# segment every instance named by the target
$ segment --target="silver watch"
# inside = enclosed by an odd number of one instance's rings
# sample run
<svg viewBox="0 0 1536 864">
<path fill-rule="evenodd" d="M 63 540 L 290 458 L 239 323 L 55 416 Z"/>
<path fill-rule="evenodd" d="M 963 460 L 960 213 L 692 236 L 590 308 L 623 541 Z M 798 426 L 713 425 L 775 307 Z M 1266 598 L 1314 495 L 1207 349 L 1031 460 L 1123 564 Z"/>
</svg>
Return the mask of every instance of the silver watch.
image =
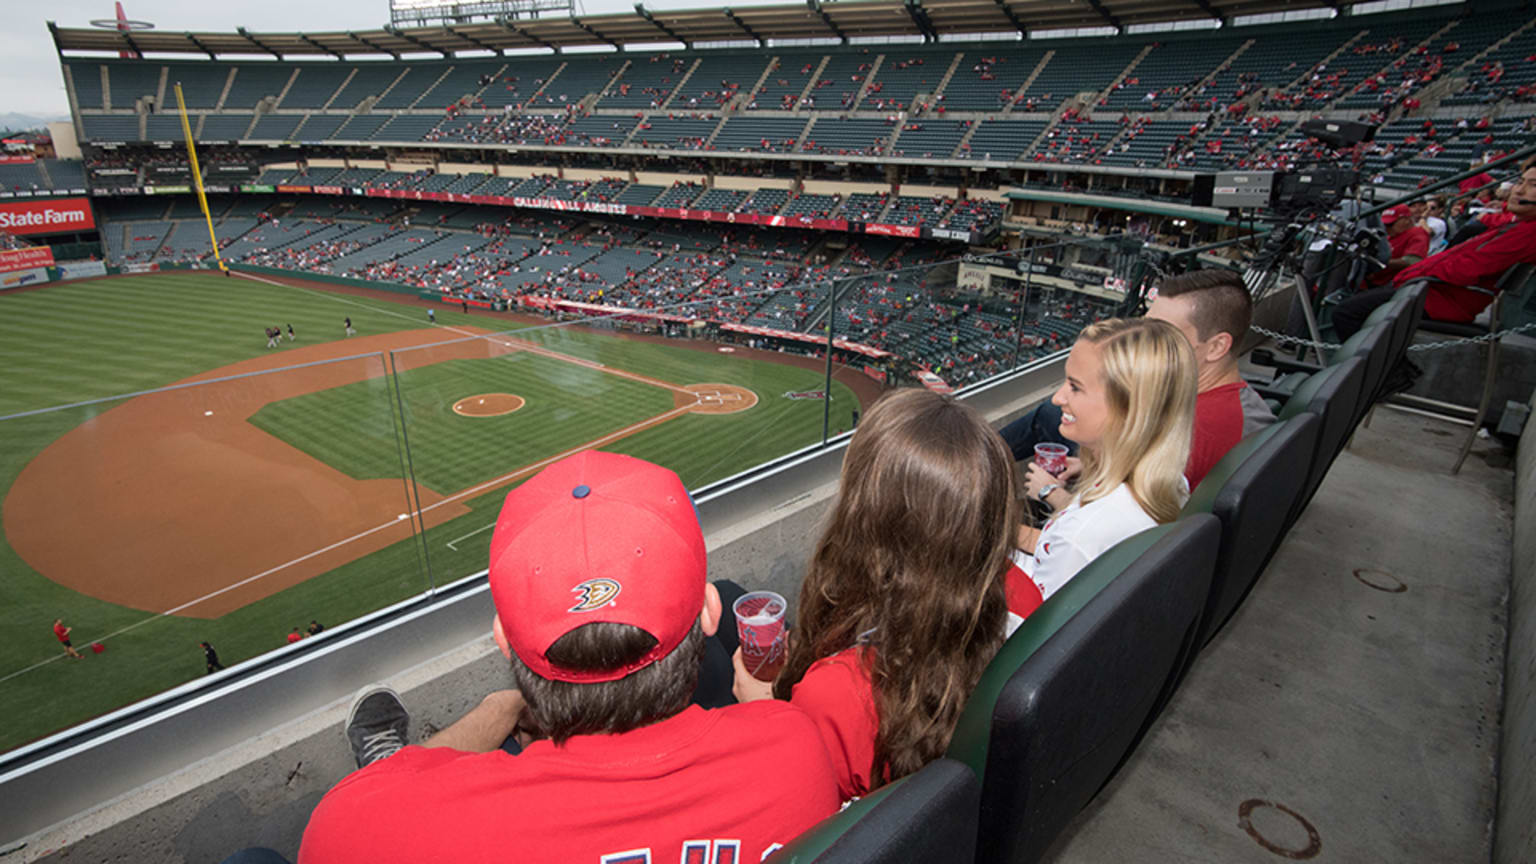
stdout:
<svg viewBox="0 0 1536 864">
<path fill-rule="evenodd" d="M 1046 502 L 1049 495 L 1059 488 L 1059 484 L 1052 483 L 1044 485 L 1037 494 L 1037 499 L 1042 502 Z"/>
</svg>

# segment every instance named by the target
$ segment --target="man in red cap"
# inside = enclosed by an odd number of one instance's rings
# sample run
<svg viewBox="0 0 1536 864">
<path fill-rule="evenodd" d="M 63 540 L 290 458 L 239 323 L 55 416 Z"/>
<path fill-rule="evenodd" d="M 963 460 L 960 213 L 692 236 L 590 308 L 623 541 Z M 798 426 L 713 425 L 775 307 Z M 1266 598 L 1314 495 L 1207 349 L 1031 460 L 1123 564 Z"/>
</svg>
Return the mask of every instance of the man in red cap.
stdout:
<svg viewBox="0 0 1536 864">
<path fill-rule="evenodd" d="M 1401 270 L 1424 259 L 1428 254 L 1430 239 L 1428 232 L 1418 225 L 1410 205 L 1400 204 L 1382 213 L 1381 220 L 1386 227 L 1390 249 L 1390 258 L 1385 268 L 1370 275 L 1365 280 L 1367 286 L 1378 287 L 1386 284 Z"/>
<path fill-rule="evenodd" d="M 497 612 L 492 629 L 519 689 L 493 693 L 467 715 L 420 746 L 403 746 L 409 718 L 394 692 L 381 687 L 365 691 L 354 705 L 347 729 L 360 768 L 327 793 L 311 817 L 300 848 L 301 862 L 536 861 L 642 862 L 679 861 L 757 861 L 838 809 L 834 771 L 812 721 L 791 704 L 769 700 L 707 711 L 691 704 L 706 636 L 714 633 L 723 614 L 719 593 L 706 580 L 706 550 L 691 498 L 675 473 L 627 456 L 587 450 L 552 465 L 508 495 L 494 530 L 490 551 L 490 585 Z M 537 737 L 514 756 L 500 748 L 515 731 Z"/>
</svg>

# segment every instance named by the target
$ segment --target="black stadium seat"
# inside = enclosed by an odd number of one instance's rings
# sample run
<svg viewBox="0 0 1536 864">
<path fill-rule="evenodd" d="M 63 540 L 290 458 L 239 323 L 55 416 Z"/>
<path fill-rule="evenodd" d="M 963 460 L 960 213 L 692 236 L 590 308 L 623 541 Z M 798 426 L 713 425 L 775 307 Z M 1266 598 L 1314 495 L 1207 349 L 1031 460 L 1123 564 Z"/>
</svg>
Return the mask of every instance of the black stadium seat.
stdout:
<svg viewBox="0 0 1536 864">
<path fill-rule="evenodd" d="M 915 773 L 873 792 L 799 837 L 774 855 L 772 860 L 789 864 L 898 864 L 925 862 L 964 864 L 974 860 L 981 783 L 969 767 L 948 758 L 937 760 Z"/>
<path fill-rule="evenodd" d="M 976 861 L 1028 863 L 1037 859 L 1126 759 L 1170 695 L 1192 650 L 1218 550 L 1221 526 L 1214 516 L 1199 514 L 1134 535 L 1102 554 L 1030 616 L 1011 637 L 987 669 L 960 719 L 947 755 L 968 764 L 983 780 Z"/>
<path fill-rule="evenodd" d="M 1184 509 L 1184 514 L 1211 513 L 1222 521 L 1220 550 L 1202 618 L 1198 647 L 1207 643 L 1234 612 L 1260 576 L 1284 536 L 1288 519 L 1304 490 L 1322 422 L 1317 415 L 1304 412 L 1288 420 L 1277 423 L 1244 439 L 1207 474 Z"/>
<path fill-rule="evenodd" d="M 1367 362 L 1365 358 L 1357 356 L 1334 366 L 1330 366 L 1310 376 L 1285 403 L 1279 415 L 1279 420 L 1288 420 L 1303 413 L 1317 414 L 1321 421 L 1318 444 L 1315 448 L 1306 486 L 1287 524 L 1292 524 L 1315 493 L 1332 463 L 1352 433 L 1360 415 L 1356 410 L 1362 396 Z"/>
</svg>

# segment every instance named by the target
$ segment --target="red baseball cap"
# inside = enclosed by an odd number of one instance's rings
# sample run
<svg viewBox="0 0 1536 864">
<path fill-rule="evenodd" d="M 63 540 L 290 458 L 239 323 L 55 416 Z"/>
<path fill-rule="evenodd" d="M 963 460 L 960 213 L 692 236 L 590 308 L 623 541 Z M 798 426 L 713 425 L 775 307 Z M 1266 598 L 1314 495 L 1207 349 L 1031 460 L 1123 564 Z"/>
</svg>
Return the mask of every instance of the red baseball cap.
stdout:
<svg viewBox="0 0 1536 864">
<path fill-rule="evenodd" d="M 1409 205 L 1403 204 L 1399 204 L 1384 211 L 1381 215 L 1381 219 L 1384 225 L 1389 225 L 1401 218 L 1411 218 L 1412 213 Z"/>
<path fill-rule="evenodd" d="M 588 450 L 558 461 L 508 494 L 495 526 L 490 548 L 489 582 L 509 649 L 533 672 L 547 679 L 577 683 L 615 681 L 670 654 L 690 631 L 702 608 L 707 568 L 705 546 L 696 510 L 684 485 L 673 471 L 627 456 Z M 607 671 L 574 671 L 553 666 L 545 654 L 556 640 L 582 625 L 598 622 L 630 624 L 652 635 L 659 643 L 637 662 Z"/>
</svg>

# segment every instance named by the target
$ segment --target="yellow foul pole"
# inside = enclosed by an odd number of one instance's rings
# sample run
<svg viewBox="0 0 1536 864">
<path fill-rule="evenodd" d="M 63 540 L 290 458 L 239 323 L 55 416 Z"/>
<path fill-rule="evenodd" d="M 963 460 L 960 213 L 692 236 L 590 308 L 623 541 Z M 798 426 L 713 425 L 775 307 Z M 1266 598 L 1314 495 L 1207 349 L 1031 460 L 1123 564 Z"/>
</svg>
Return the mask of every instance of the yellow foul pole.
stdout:
<svg viewBox="0 0 1536 864">
<path fill-rule="evenodd" d="M 187 146 L 190 167 L 198 202 L 207 224 L 215 260 L 221 271 L 227 271 L 227 267 L 222 260 L 206 199 L 189 119 L 186 110 L 180 83 L 176 82 L 174 87 L 178 108 Z"/>
</svg>

